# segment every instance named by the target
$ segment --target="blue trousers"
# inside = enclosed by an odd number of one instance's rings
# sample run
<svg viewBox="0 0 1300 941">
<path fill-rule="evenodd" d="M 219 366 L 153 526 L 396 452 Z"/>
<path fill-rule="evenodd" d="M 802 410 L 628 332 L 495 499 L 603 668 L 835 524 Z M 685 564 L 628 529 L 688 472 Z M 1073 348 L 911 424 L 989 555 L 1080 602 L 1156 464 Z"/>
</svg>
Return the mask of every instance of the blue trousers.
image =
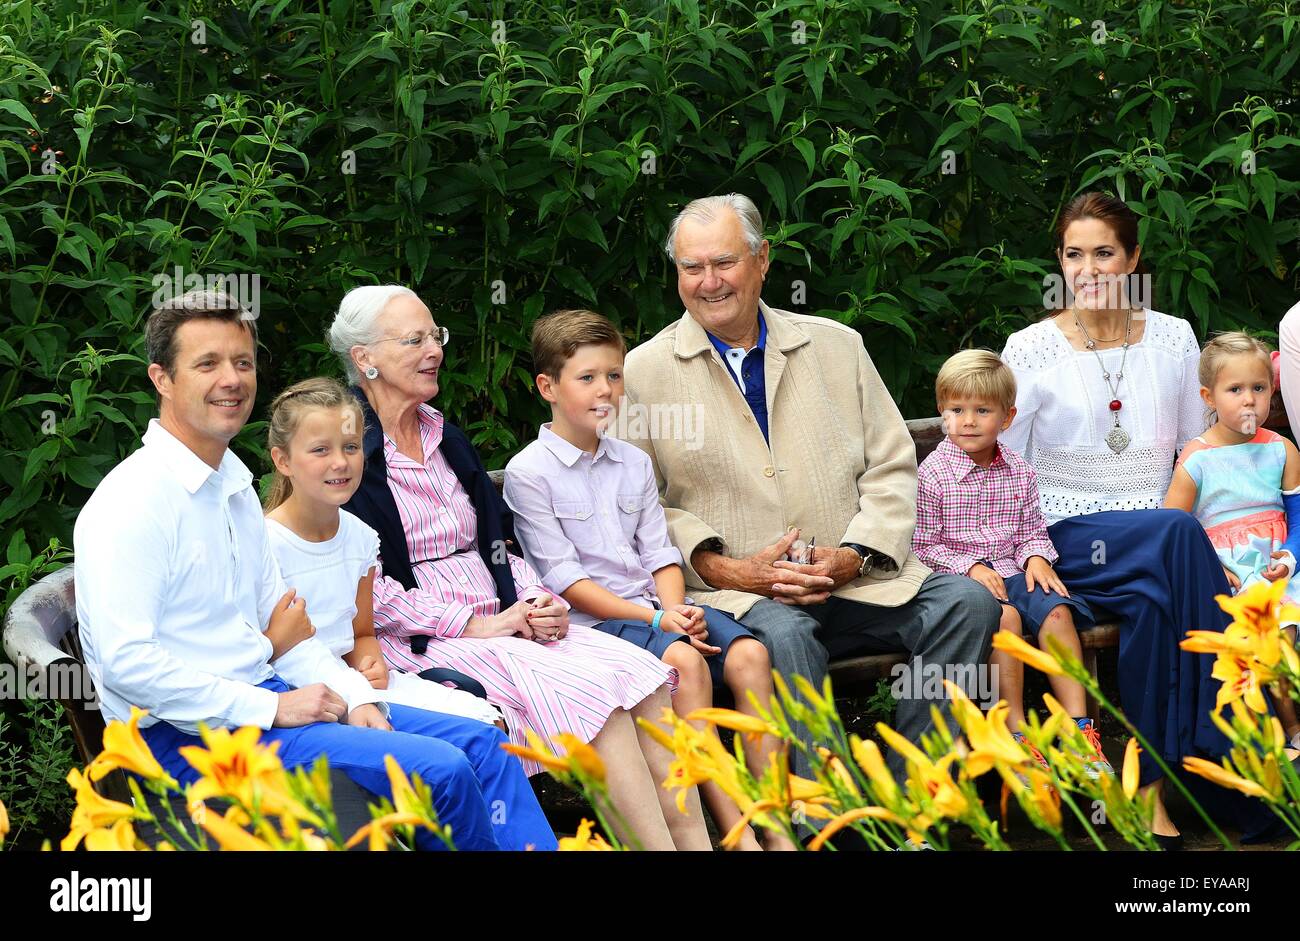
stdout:
<svg viewBox="0 0 1300 941">
<path fill-rule="evenodd" d="M 450 826 L 455 847 L 464 850 L 490 850 L 557 849 L 557 842 L 518 760 L 499 748 L 507 739 L 500 728 L 470 719 L 390 704 L 390 731 L 324 722 L 293 728 L 273 728 L 262 732 L 262 742 L 279 741 L 279 755 L 286 768 L 313 764 L 320 755 L 366 791 L 392 799 L 383 759 L 391 754 L 408 776 L 416 773 L 429 786 L 439 822 Z M 179 747 L 202 744 L 200 739 L 162 721 L 142 731 L 145 740 L 166 771 L 184 785 L 197 780 L 197 772 L 180 756 Z M 444 849 L 442 842 L 426 830 L 416 829 L 417 848 L 429 850 Z M 260 685 L 279 693 L 293 688 L 276 676 Z"/>
</svg>

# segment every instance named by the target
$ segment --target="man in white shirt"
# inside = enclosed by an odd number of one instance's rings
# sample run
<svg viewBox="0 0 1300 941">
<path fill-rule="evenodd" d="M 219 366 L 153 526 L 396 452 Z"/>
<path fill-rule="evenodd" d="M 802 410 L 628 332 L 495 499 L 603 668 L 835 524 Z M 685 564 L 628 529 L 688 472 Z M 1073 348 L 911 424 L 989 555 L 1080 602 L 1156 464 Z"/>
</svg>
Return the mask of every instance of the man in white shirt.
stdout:
<svg viewBox="0 0 1300 941">
<path fill-rule="evenodd" d="M 256 327 L 251 315 L 221 293 L 195 291 L 155 308 L 148 325 L 149 374 L 160 401 L 160 417 L 151 421 L 142 446 L 105 477 L 79 515 L 74 532 L 76 600 L 84 655 L 99 684 L 105 719 L 126 721 L 132 704 L 149 711 L 140 728 L 163 767 L 184 784 L 198 776 L 177 750 L 197 743 L 198 726 L 263 728 L 263 741 L 280 741 L 279 754 L 287 767 L 311 763 L 323 754 L 366 791 L 391 796 L 383 756 L 392 754 L 407 773 L 417 773 L 431 787 L 440 822 L 451 825 L 454 843 L 462 849 L 554 849 L 556 842 L 518 761 L 501 750 L 505 734 L 489 724 L 380 702 L 380 697 L 362 674 L 339 663 L 311 634 L 304 601 L 286 588 L 271 553 L 251 473 L 227 447 L 251 413 L 256 393 Z M 291 675 L 276 675 L 267 630 L 299 637 L 304 654 L 286 660 Z M 432 834 L 422 832 L 416 841 L 424 848 L 440 846 Z"/>
</svg>

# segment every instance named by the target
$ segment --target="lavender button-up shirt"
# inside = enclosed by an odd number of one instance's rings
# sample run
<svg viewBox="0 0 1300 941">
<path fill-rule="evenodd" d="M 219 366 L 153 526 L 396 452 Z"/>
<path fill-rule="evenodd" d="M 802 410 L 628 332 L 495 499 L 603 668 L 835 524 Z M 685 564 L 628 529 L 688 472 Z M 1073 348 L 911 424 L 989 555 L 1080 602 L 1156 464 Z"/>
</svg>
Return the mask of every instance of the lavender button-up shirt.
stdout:
<svg viewBox="0 0 1300 941">
<path fill-rule="evenodd" d="M 652 573 L 665 566 L 682 563 L 682 555 L 669 541 L 666 521 L 649 457 L 633 444 L 603 436 L 594 455 L 559 437 L 547 423 L 540 427 L 538 438 L 512 459 L 506 469 L 504 498 L 515 515 L 515 530 L 528 563 L 539 573 L 546 588 L 558 595 L 581 579 L 589 579 L 623 599 L 651 608 L 658 600 Z M 573 609 L 569 617 L 573 624 L 592 626 L 601 620 Z"/>
</svg>

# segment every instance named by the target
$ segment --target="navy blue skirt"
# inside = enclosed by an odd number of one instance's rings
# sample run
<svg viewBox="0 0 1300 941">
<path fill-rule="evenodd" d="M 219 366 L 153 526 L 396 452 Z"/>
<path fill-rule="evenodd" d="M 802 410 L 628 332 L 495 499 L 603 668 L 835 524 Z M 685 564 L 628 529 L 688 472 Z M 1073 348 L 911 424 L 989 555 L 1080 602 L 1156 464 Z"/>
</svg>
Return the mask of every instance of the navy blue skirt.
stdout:
<svg viewBox="0 0 1300 941">
<path fill-rule="evenodd" d="M 1061 557 L 1054 568 L 1072 595 L 1087 603 L 1099 620 L 1109 613 L 1120 625 L 1118 668 L 1121 708 L 1171 768 L 1177 769 L 1185 756 L 1216 757 L 1226 754 L 1230 744 L 1210 720 L 1220 682 L 1211 676 L 1215 657 L 1183 651 L 1178 646 L 1188 630 L 1224 630 L 1231 620 L 1213 598 L 1230 590 L 1215 550 L 1198 521 L 1183 510 L 1157 509 L 1103 512 L 1068 518 L 1048 526 L 1048 532 Z M 1141 755 L 1143 784 L 1162 776 L 1152 757 Z"/>
</svg>

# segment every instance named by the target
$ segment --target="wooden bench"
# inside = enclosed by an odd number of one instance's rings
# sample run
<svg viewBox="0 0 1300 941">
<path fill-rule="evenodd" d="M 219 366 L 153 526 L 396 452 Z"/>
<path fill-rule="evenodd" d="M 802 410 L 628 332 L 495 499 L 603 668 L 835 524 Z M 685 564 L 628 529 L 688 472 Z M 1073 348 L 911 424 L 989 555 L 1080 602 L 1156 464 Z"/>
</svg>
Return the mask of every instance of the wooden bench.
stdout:
<svg viewBox="0 0 1300 941">
<path fill-rule="evenodd" d="M 79 667 L 83 660 L 77 627 L 72 564 L 29 585 L 5 615 L 2 646 L 13 664 L 28 674 L 37 669 L 47 678 Z M 902 652 L 851 656 L 831 663 L 831 675 L 837 694 L 874 692 L 877 681 L 890 677 L 894 666 L 907 662 L 908 656 Z M 101 751 L 104 723 L 100 712 L 82 699 L 60 699 L 72 728 L 76 745 L 85 763 Z M 1084 664 L 1096 676 L 1098 650 L 1118 646 L 1118 625 L 1108 622 L 1081 632 Z M 943 436 L 939 418 L 908 421 L 920 462 L 933 450 Z M 117 799 L 129 799 L 124 780 L 118 774 L 106 779 L 106 794 Z M 499 487 L 503 481 L 503 471 L 489 472 Z M 1089 714 L 1097 718 L 1097 705 L 1089 700 Z"/>
</svg>

